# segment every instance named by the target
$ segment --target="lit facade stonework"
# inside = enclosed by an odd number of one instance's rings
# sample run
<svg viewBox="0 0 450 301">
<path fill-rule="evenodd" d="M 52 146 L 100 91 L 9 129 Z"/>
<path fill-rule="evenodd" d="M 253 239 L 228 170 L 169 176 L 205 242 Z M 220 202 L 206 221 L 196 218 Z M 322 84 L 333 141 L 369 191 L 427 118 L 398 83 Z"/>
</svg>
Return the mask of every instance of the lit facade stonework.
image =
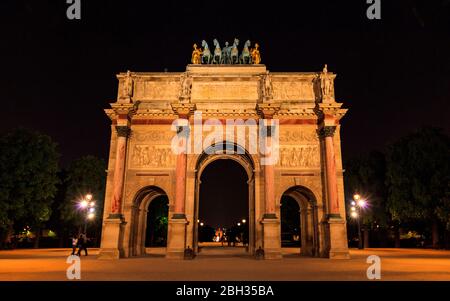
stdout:
<svg viewBox="0 0 450 301">
<path fill-rule="evenodd" d="M 106 112 L 112 121 L 110 149 L 100 258 L 107 259 L 144 255 L 147 212 L 148 206 L 155 197 L 165 194 L 169 200 L 169 218 L 166 258 L 183 258 L 185 249 L 189 247 L 197 251 L 197 226 L 201 174 L 208 164 L 219 159 L 230 159 L 239 162 L 247 172 L 249 192 L 249 253 L 254 254 L 261 246 L 266 259 L 281 258 L 280 200 L 284 194 L 293 197 L 300 205 L 302 251 L 303 255 L 334 258 L 348 258 L 340 136 L 340 120 L 346 112 L 334 98 L 334 74 L 327 71 L 306 73 L 302 72 L 269 72 L 264 65 L 188 65 L 185 72 L 168 72 L 160 73 L 128 72 L 117 75 L 119 82 L 117 99 Z M 279 120 L 279 147 L 272 143 L 272 147 L 278 147 L 279 159 L 275 165 L 261 165 L 261 154 L 249 152 L 249 144 L 254 138 L 248 130 L 240 143 L 223 139 L 222 144 L 231 146 L 242 153 L 194 153 L 183 151 L 176 154 L 171 149 L 172 138 L 179 133 L 186 133 L 192 138 L 195 133 L 193 114 L 201 111 L 204 120 L 214 118 L 223 121 L 229 119 Z M 191 131 L 171 127 L 175 119 L 185 119 Z M 265 138 L 270 142 L 273 128 Z M 208 141 L 202 140 L 203 148 L 208 148 Z M 203 139 L 209 134 L 204 129 Z"/>
</svg>

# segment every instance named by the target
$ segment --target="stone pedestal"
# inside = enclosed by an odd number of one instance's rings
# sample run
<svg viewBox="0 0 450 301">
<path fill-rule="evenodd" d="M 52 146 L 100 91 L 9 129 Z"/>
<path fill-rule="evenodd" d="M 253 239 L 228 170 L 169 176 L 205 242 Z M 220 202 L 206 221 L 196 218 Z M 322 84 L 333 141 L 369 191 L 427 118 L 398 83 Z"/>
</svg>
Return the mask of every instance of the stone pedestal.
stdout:
<svg viewBox="0 0 450 301">
<path fill-rule="evenodd" d="M 264 259 L 282 259 L 281 247 L 281 243 L 280 222 L 277 218 L 265 217 L 261 222 L 263 226 L 263 238 L 264 244 L 263 248 L 264 250 Z"/>
<path fill-rule="evenodd" d="M 329 236 L 330 241 L 329 248 L 329 252 L 328 257 L 331 259 L 349 259 L 350 257 L 348 249 L 347 239 L 346 226 L 345 221 L 340 217 L 335 217 L 331 216 L 328 218 Z"/>
<path fill-rule="evenodd" d="M 103 226 L 102 241 L 98 259 L 104 259 L 111 260 L 118 259 L 123 256 L 123 251 L 121 248 L 121 242 L 123 239 L 123 235 L 125 223 L 121 217 L 117 216 L 118 217 L 111 217 L 106 219 Z"/>
<path fill-rule="evenodd" d="M 169 219 L 168 236 L 167 247 L 166 258 L 171 259 L 184 259 L 184 252 L 186 248 L 186 228 L 188 223 L 185 217 L 178 217 Z"/>
</svg>

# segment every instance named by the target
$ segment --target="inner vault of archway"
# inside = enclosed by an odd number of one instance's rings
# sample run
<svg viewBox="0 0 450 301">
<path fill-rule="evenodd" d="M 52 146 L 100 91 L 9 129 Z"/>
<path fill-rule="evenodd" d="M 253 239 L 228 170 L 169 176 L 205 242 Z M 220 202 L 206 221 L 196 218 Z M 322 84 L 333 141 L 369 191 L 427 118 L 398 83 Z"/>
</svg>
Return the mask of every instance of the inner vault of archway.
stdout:
<svg viewBox="0 0 450 301">
<path fill-rule="evenodd" d="M 201 183 L 199 209 L 199 220 L 210 226 L 215 228 L 220 227 L 230 227 L 243 219 L 248 219 L 248 177 L 246 171 L 240 164 L 233 160 L 229 159 L 218 159 L 208 164 L 201 174 Z"/>
</svg>

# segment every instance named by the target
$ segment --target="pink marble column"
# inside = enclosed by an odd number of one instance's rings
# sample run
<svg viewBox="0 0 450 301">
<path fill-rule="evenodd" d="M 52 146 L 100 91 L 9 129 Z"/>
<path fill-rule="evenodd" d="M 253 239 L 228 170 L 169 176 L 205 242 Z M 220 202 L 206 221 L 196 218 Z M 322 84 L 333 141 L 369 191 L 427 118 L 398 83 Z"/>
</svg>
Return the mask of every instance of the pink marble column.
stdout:
<svg viewBox="0 0 450 301">
<path fill-rule="evenodd" d="M 185 218 L 185 206 L 186 184 L 187 153 L 187 138 L 188 132 L 186 128 L 180 127 L 179 132 L 179 150 L 182 150 L 177 154 L 176 167 L 176 184 L 175 195 L 174 214 L 173 218 Z"/>
<path fill-rule="evenodd" d="M 130 129 L 126 126 L 116 126 L 117 133 L 116 148 L 116 153 L 114 174 L 113 183 L 113 193 L 111 205 L 111 215 L 115 216 L 121 214 L 121 208 L 123 189 L 124 176 L 125 164 L 126 150 L 127 140 Z"/>
<path fill-rule="evenodd" d="M 329 206 L 329 212 L 330 216 L 340 216 L 340 212 L 339 207 L 337 186 L 336 165 L 334 147 L 333 137 L 336 127 L 334 126 L 324 126 L 321 131 L 322 136 L 324 137 L 326 158 L 326 169 L 327 187 Z"/>
<path fill-rule="evenodd" d="M 264 171 L 265 175 L 264 176 L 265 180 L 264 184 L 265 192 L 265 215 L 263 215 L 267 218 L 276 218 L 275 200 L 274 185 L 275 187 L 274 180 L 274 166 L 270 161 L 269 164 L 264 165 Z M 268 126 L 267 131 L 266 144 L 266 148 L 269 154 L 272 155 L 273 148 L 271 126 Z"/>
</svg>

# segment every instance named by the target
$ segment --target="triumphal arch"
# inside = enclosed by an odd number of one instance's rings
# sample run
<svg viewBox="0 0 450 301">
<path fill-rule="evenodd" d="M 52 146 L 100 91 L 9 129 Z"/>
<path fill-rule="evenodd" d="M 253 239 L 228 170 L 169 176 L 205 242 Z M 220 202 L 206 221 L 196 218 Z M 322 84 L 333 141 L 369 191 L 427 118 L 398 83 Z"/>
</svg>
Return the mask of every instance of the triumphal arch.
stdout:
<svg viewBox="0 0 450 301">
<path fill-rule="evenodd" d="M 336 75 L 325 68 L 319 72 L 270 72 L 264 64 L 200 64 L 187 65 L 185 72 L 130 72 L 118 74 L 118 98 L 106 112 L 112 122 L 109 159 L 100 258 L 115 258 L 145 255 L 145 235 L 148 206 L 157 196 L 166 195 L 169 201 L 168 231 L 166 258 L 184 258 L 187 249 L 197 251 L 198 213 L 200 178 L 206 166 L 216 160 L 234 160 L 244 168 L 248 176 L 249 228 L 249 254 L 263 254 L 265 259 L 282 258 L 281 247 L 280 213 L 281 199 L 285 194 L 295 199 L 300 206 L 301 224 L 301 251 L 302 255 L 332 258 L 348 258 L 340 132 L 340 120 L 346 112 L 334 98 L 334 79 Z"/>
</svg>

